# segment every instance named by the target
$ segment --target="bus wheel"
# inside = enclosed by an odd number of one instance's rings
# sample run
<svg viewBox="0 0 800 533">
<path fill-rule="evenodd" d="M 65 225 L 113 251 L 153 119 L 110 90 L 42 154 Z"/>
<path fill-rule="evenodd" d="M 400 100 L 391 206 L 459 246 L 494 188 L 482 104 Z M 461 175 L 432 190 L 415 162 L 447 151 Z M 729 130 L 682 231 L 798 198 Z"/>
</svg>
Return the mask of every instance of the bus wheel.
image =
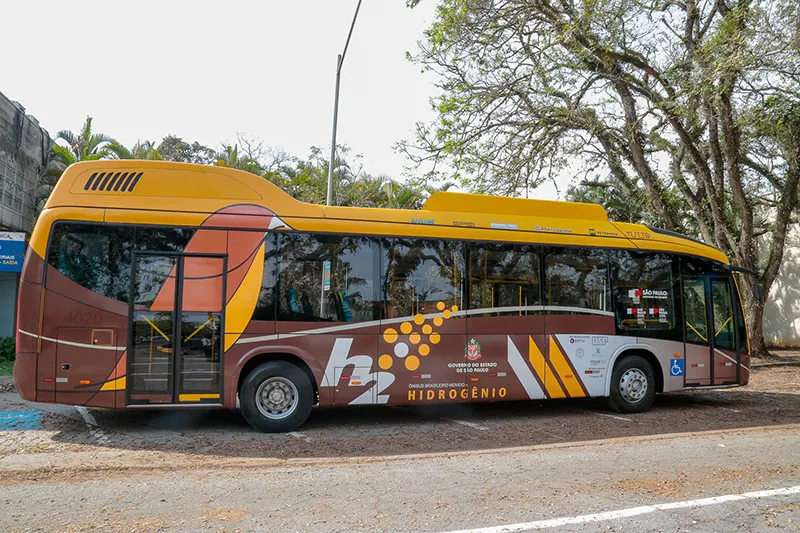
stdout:
<svg viewBox="0 0 800 533">
<path fill-rule="evenodd" d="M 621 413 L 635 413 L 647 411 L 653 403 L 655 396 L 655 385 L 654 372 L 650 362 L 639 356 L 630 356 L 617 361 L 612 376 L 609 404 L 612 409 Z"/>
<path fill-rule="evenodd" d="M 271 361 L 260 365 L 251 371 L 244 380 L 239 392 L 240 406 L 243 416 L 254 428 L 262 432 L 286 432 L 295 430 L 305 422 L 311 411 L 314 398 L 313 386 L 305 372 L 296 365 L 283 361 Z"/>
</svg>

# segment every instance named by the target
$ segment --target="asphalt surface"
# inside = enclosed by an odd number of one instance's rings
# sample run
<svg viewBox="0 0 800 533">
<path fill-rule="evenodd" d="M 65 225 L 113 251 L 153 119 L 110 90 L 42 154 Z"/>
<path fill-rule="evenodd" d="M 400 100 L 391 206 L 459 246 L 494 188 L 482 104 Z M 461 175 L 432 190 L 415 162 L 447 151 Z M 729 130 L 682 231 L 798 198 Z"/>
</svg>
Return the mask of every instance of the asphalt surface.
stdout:
<svg viewBox="0 0 800 533">
<path fill-rule="evenodd" d="M 800 480 L 800 367 L 759 370 L 749 388 L 662 395 L 648 414 L 626 415 L 613 414 L 599 401 L 532 402 L 408 408 L 371 407 L 317 410 L 305 426 L 293 434 L 265 435 L 253 432 L 237 412 L 162 412 L 79 410 L 73 407 L 25 403 L 15 393 L 0 392 L 0 531 L 451 531 L 476 527 L 483 533 L 537 529 L 563 531 L 800 531 L 800 488 L 761 496 L 738 496 L 758 491 L 798 487 Z M 672 508 L 641 507 L 674 503 Z"/>
</svg>

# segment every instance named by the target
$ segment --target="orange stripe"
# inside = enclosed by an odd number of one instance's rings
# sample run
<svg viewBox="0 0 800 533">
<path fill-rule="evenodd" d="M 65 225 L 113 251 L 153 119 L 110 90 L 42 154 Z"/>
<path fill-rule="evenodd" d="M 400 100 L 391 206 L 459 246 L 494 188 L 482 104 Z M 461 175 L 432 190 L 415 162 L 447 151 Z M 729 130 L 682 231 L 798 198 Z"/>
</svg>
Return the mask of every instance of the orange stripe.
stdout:
<svg viewBox="0 0 800 533">
<path fill-rule="evenodd" d="M 546 361 L 540 350 L 531 337 L 529 337 L 529 359 L 540 383 L 544 381 L 546 393 L 549 398 L 565 398 L 566 396 L 564 392 Z"/>
<path fill-rule="evenodd" d="M 562 382 L 570 397 L 585 397 L 586 395 L 579 381 L 556 342 L 553 336 L 550 336 L 550 346 L 549 359 Z"/>
</svg>

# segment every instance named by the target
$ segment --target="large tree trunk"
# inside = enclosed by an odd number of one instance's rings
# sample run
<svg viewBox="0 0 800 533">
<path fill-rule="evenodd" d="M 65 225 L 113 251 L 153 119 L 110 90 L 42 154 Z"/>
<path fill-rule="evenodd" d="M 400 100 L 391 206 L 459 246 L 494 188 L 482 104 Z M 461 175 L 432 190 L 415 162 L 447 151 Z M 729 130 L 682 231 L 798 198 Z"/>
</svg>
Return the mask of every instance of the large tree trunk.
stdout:
<svg viewBox="0 0 800 533">
<path fill-rule="evenodd" d="M 765 343 L 763 325 L 764 305 L 761 303 L 753 302 L 753 305 L 749 306 L 747 319 L 748 325 L 748 330 L 750 339 L 751 356 L 768 357 L 770 354 Z"/>
</svg>

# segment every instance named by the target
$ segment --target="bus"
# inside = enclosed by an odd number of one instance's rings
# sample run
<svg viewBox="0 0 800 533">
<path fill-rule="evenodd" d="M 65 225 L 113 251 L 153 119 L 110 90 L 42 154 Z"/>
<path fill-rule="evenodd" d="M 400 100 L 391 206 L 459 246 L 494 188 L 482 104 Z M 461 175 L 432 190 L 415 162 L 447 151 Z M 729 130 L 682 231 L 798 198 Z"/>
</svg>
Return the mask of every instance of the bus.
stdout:
<svg viewBox="0 0 800 533">
<path fill-rule="evenodd" d="M 721 251 L 673 232 L 611 220 L 599 205 L 443 192 L 432 193 L 421 210 L 378 209 L 313 205 L 298 201 L 262 177 L 228 168 L 153 161 L 112 160 L 76 163 L 65 170 L 34 227 L 24 263 L 19 294 L 15 383 L 25 400 L 114 409 L 237 409 L 257 431 L 289 432 L 304 424 L 313 407 L 376 404 L 392 405 L 607 397 L 612 409 L 628 413 L 647 411 L 657 393 L 704 387 L 741 386 L 749 382 L 750 350 L 735 271 Z"/>
</svg>

